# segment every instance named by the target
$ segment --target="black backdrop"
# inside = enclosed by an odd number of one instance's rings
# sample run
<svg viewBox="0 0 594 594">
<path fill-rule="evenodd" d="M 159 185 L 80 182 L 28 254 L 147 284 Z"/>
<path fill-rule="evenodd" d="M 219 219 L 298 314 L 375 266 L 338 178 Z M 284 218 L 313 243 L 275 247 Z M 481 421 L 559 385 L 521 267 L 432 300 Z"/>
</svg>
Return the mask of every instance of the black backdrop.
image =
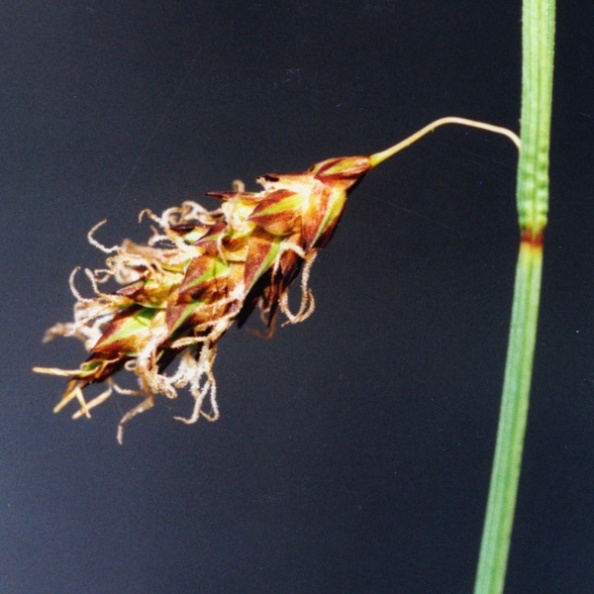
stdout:
<svg viewBox="0 0 594 594">
<path fill-rule="evenodd" d="M 100 407 L 89 422 L 50 413 L 65 382 L 29 372 L 33 365 L 76 367 L 84 354 L 76 340 L 39 343 L 45 328 L 72 315 L 67 278 L 74 265 L 99 266 L 102 256 L 86 242 L 86 232 L 100 219 L 110 219 L 99 235 L 106 244 L 147 235 L 135 218 L 145 206 L 158 211 L 211 190 L 227 189 L 235 177 L 252 183 L 260 172 L 298 170 L 326 157 L 376 152 L 437 117 L 454 114 L 519 128 L 520 2 L 474 0 L 229 2 L 88 2 L 5 2 L 0 10 L 0 236 L 3 240 L 0 449 L 0 590 L 9 593 L 311 593 L 466 593 L 472 590 L 495 435 L 517 244 L 514 204 L 516 151 L 506 139 L 473 130 L 444 128 L 370 174 L 351 197 L 337 234 L 314 266 L 312 281 L 318 307 L 313 319 L 279 331 L 271 342 L 234 329 L 223 340 L 216 365 L 222 419 L 187 427 L 170 418 L 188 411 L 189 401 L 166 402 L 129 424 L 122 448 L 115 441 L 115 426 L 128 401 L 122 397 Z M 524 466 L 506 593 L 588 592 L 594 580 L 594 361 L 591 181 L 593 108 L 590 46 L 593 10 L 574 3 L 560 7 L 553 142 L 551 222 L 547 233 L 542 314 Z"/>
</svg>

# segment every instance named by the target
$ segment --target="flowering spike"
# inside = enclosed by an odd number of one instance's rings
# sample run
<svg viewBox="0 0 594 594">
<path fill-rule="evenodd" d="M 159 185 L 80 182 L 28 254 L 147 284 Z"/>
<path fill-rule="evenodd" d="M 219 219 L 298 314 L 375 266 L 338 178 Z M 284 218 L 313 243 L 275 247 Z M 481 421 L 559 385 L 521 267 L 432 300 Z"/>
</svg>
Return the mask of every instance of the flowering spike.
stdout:
<svg viewBox="0 0 594 594">
<path fill-rule="evenodd" d="M 177 397 L 179 389 L 188 386 L 195 403 L 189 418 L 176 418 L 191 424 L 202 416 L 209 420 L 218 418 L 215 379 L 212 370 L 219 340 L 236 320 L 240 326 L 255 308 L 259 308 L 271 332 L 278 309 L 285 315 L 288 323 L 297 323 L 307 318 L 314 310 L 313 296 L 308 286 L 309 274 L 318 249 L 327 245 L 341 217 L 348 193 L 370 169 L 432 129 L 444 123 L 464 123 L 502 133 L 502 129 L 457 118 L 443 118 L 402 142 L 376 155 L 335 158 L 316 163 L 307 172 L 286 174 L 266 174 L 257 179 L 263 190 L 255 193 L 245 192 L 242 182 L 234 182 L 235 191 L 209 193 L 221 201 L 221 207 L 210 212 L 195 202 L 188 201 L 157 216 L 148 210 L 141 212 L 159 225 L 144 246 L 126 239 L 120 246 L 105 248 L 92 235 L 104 221 L 89 232 L 90 243 L 108 254 L 105 269 L 86 272 L 95 293 L 93 298 L 82 298 L 71 276 L 71 288 L 76 300 L 73 322 L 57 324 L 46 333 L 46 341 L 59 335 L 76 337 L 83 341 L 89 353 L 88 359 L 76 370 L 36 367 L 33 371 L 71 378 L 55 412 L 75 400 L 79 407 L 72 417 L 90 416 L 90 410 L 108 399 L 113 391 L 143 399 L 121 418 L 117 438 L 121 442 L 123 425 L 133 417 L 153 406 L 156 396 Z M 126 390 L 116 385 L 111 376 L 123 369 L 137 375 L 139 390 Z M 289 310 L 288 289 L 300 272 L 302 297 L 298 311 L 293 313 Z M 90 384 L 107 382 L 108 388 L 88 402 L 82 393 Z M 98 287 L 111 281 L 121 286 L 110 292 L 103 292 Z M 179 362 L 176 371 L 169 372 L 169 368 L 176 358 Z"/>
<path fill-rule="evenodd" d="M 313 299 L 307 284 L 309 269 L 318 248 L 325 246 L 341 216 L 347 192 L 371 167 L 368 157 L 351 157 L 315 163 L 307 172 L 292 174 L 268 174 L 258 179 L 264 190 L 257 193 L 246 192 L 239 186 L 235 192 L 210 193 L 222 201 L 221 208 L 209 212 L 191 201 L 167 210 L 159 217 L 148 211 L 143 212 L 159 225 L 145 246 L 127 240 L 115 248 L 105 248 L 90 234 L 91 243 L 108 254 L 105 269 L 87 273 L 96 294 L 94 298 L 85 298 L 71 285 L 77 301 L 72 323 L 55 325 L 45 336 L 49 339 L 58 335 L 75 336 L 83 340 L 90 355 L 78 370 L 35 368 L 38 372 L 72 377 L 57 407 L 56 412 L 74 400 L 80 405 L 73 417 L 89 416 L 92 408 L 109 398 L 113 390 L 143 397 L 142 401 L 122 418 L 119 428 L 132 417 L 152 406 L 158 394 L 175 399 L 179 388 L 189 386 L 194 400 L 193 412 L 185 422 L 195 422 L 201 415 L 212 420 L 218 416 L 215 381 L 212 372 L 218 341 L 235 321 L 243 322 L 255 307 L 259 307 L 270 323 L 278 310 L 285 313 L 290 324 L 302 321 L 313 311 Z M 305 262 L 301 306 L 295 315 L 288 308 L 287 290 Z M 113 382 L 112 375 L 123 369 L 134 372 L 138 379 L 139 391 L 124 391 Z M 83 391 L 88 385 L 106 381 L 110 387 L 89 402 L 84 398 Z M 112 292 L 101 292 L 98 287 L 112 279 L 122 286 Z M 181 354 L 177 371 L 167 373 L 169 366 Z"/>
</svg>

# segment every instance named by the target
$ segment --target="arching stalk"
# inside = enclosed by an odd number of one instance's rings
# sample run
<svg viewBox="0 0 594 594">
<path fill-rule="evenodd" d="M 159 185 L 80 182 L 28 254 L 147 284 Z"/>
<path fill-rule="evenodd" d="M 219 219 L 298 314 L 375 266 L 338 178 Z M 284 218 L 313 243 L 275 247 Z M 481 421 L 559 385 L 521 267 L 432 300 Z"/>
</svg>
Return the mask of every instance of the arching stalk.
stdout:
<svg viewBox="0 0 594 594">
<path fill-rule="evenodd" d="M 417 141 L 424 136 L 441 126 L 449 124 L 456 124 L 481 129 L 506 136 L 520 149 L 520 140 L 514 132 L 506 128 L 501 127 L 482 122 L 455 116 L 448 116 L 434 121 L 424 127 L 398 143 L 389 148 L 374 154 L 369 157 L 372 166 L 376 166 Z"/>
</svg>

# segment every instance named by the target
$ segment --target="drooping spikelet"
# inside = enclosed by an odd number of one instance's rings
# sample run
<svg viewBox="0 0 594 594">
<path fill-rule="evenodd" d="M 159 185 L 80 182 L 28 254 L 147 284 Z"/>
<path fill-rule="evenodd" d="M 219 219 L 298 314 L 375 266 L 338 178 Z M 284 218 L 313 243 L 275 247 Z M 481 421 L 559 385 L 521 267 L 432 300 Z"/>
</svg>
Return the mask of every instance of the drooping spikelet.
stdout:
<svg viewBox="0 0 594 594">
<path fill-rule="evenodd" d="M 46 340 L 62 335 L 80 338 L 91 355 L 78 369 L 34 368 L 38 372 L 71 377 L 66 390 L 55 409 L 56 413 L 74 399 L 80 405 L 73 417 L 90 416 L 89 411 L 109 397 L 113 390 L 143 397 L 142 401 L 123 416 L 119 424 L 118 439 L 122 440 L 122 426 L 131 418 L 153 406 L 156 395 L 177 398 L 178 389 L 188 386 L 194 401 L 193 411 L 188 418 L 175 418 L 191 424 L 201 416 L 214 421 L 217 417 L 216 384 L 212 369 L 215 360 L 218 341 L 236 320 L 241 324 L 257 306 L 270 327 L 279 309 L 291 324 L 304 320 L 314 311 L 314 300 L 308 285 L 309 272 L 318 249 L 327 244 L 342 214 L 348 191 L 373 165 L 367 156 L 330 159 L 314 165 L 307 172 L 294 174 L 267 174 L 257 179 L 264 190 L 256 193 L 244 192 L 242 184 L 236 183 L 235 191 L 208 194 L 223 201 L 219 209 L 208 211 L 195 202 L 186 202 L 157 216 L 149 211 L 141 212 L 159 224 L 145 246 L 127 240 L 115 248 L 104 248 L 92 235 L 102 223 L 89 232 L 89 242 L 109 254 L 104 270 L 84 270 L 95 291 L 95 298 L 83 298 L 74 285 L 75 269 L 70 284 L 77 301 L 72 322 L 55 326 L 46 333 Z M 137 391 L 123 390 L 111 378 L 122 368 L 137 375 L 139 386 Z M 292 313 L 288 306 L 288 288 L 301 271 L 302 298 L 298 312 Z M 106 390 L 88 402 L 82 393 L 87 385 L 107 381 Z M 123 286 L 114 292 L 104 293 L 99 287 L 111 279 Z M 177 369 L 169 371 L 178 358 Z"/>
<path fill-rule="evenodd" d="M 160 226 L 143 246 L 126 239 L 120 247 L 104 248 L 92 235 L 102 222 L 89 232 L 89 242 L 109 254 L 105 270 L 84 270 L 95 291 L 95 298 L 83 298 L 74 285 L 75 270 L 69 281 L 76 300 L 73 322 L 56 325 L 46 333 L 46 341 L 60 335 L 81 338 L 90 354 L 80 368 L 73 370 L 34 367 L 34 371 L 71 378 L 55 412 L 75 399 L 80 406 L 72 417 L 90 416 L 90 410 L 106 400 L 113 391 L 143 397 L 142 401 L 123 416 L 118 427 L 118 441 L 122 440 L 123 425 L 133 417 L 153 406 L 156 395 L 177 398 L 177 390 L 188 386 L 195 403 L 189 418 L 174 417 L 189 424 L 201 417 L 217 420 L 216 382 L 212 370 L 219 340 L 235 321 L 241 324 L 258 307 L 270 328 L 279 309 L 291 324 L 304 320 L 314 311 L 314 300 L 308 285 L 309 273 L 318 249 L 326 246 L 338 224 L 350 189 L 371 169 L 443 124 L 461 124 L 508 136 L 520 149 L 520 140 L 511 130 L 455 116 L 438 119 L 390 148 L 369 156 L 334 158 L 313 165 L 307 172 L 292 174 L 266 174 L 257 180 L 264 189 L 256 193 L 245 192 L 239 181 L 233 192 L 209 193 L 222 201 L 222 207 L 211 212 L 194 202 L 185 202 L 179 207 L 169 208 L 160 217 L 147 210 L 142 212 Z M 302 299 L 297 313 L 290 312 L 288 305 L 288 289 L 300 272 Z M 122 369 L 137 375 L 139 390 L 122 389 L 111 378 Z M 89 384 L 107 382 L 106 390 L 88 402 L 82 392 Z M 114 292 L 102 292 L 99 287 L 112 279 L 122 287 Z M 177 358 L 177 367 L 172 373 L 169 368 Z"/>
</svg>

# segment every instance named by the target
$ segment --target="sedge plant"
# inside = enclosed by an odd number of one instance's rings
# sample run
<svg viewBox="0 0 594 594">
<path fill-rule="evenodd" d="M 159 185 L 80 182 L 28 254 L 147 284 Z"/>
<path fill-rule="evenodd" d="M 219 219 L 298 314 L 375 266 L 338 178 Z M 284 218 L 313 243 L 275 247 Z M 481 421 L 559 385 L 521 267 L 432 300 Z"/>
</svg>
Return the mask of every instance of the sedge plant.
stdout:
<svg viewBox="0 0 594 594">
<path fill-rule="evenodd" d="M 280 313 L 285 317 L 284 324 L 302 322 L 314 312 L 315 304 L 308 280 L 317 252 L 327 245 L 341 217 L 350 192 L 370 170 L 442 125 L 459 124 L 505 135 L 520 149 L 520 138 L 508 129 L 460 117 L 447 117 L 435 121 L 390 148 L 368 156 L 333 158 L 314 164 L 306 172 L 263 175 L 257 179 L 263 190 L 249 193 L 238 180 L 232 191 L 209 193 L 222 202 L 220 207 L 210 211 L 192 200 L 157 215 L 146 209 L 139 215 L 156 223 L 145 245 L 126 240 L 119 246 L 105 247 L 94 237 L 103 220 L 88 233 L 89 242 L 107 254 L 105 268 L 84 271 L 95 295 L 84 298 L 74 283 L 79 267 L 74 270 L 69 283 L 76 300 L 73 322 L 57 324 L 46 333 L 45 340 L 65 335 L 81 339 L 90 355 L 77 369 L 37 367 L 33 371 L 70 378 L 55 413 L 74 401 L 78 407 L 72 417 L 91 417 L 90 412 L 116 392 L 139 400 L 120 420 L 117 437 L 121 444 L 124 424 L 153 406 L 157 397 L 176 398 L 179 390 L 187 387 L 194 403 L 188 416 L 174 418 L 190 424 L 202 417 L 213 422 L 219 417 L 214 366 L 219 340 L 235 322 L 240 327 L 254 310 L 258 309 L 270 335 Z M 503 591 L 519 477 L 533 362 L 542 265 L 542 246 L 548 206 L 548 159 L 551 104 L 554 19 L 554 0 L 523 0 L 523 56 L 521 142 L 517 189 L 520 240 L 509 341 L 497 442 L 474 594 L 499 594 Z M 113 377 L 122 370 L 136 375 L 137 389 L 121 388 Z M 297 312 L 290 311 L 288 293 L 295 280 L 300 285 L 301 297 Z M 84 392 L 91 384 L 105 384 L 105 389 L 89 400 Z"/>
</svg>

